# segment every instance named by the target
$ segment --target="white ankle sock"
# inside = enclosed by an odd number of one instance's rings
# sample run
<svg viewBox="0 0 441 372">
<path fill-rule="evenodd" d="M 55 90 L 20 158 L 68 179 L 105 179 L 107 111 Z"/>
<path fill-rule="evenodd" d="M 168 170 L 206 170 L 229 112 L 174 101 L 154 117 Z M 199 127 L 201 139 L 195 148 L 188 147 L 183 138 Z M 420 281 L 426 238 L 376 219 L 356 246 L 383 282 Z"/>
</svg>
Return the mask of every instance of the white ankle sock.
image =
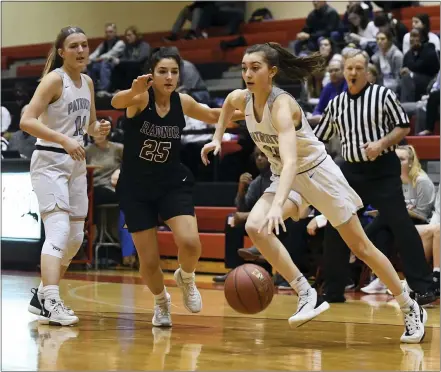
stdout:
<svg viewBox="0 0 441 372">
<path fill-rule="evenodd" d="M 440 267 L 434 267 L 433 270 L 433 272 L 440 272 Z"/>
<path fill-rule="evenodd" d="M 400 307 L 403 312 L 409 312 L 411 307 L 413 304 L 413 300 L 411 299 L 407 290 L 403 290 L 403 291 L 400 295 L 396 296 L 395 297 Z"/>
<path fill-rule="evenodd" d="M 185 272 L 182 268 L 180 269 L 181 277 L 184 279 L 189 279 L 193 278 L 194 272 L 190 273 Z"/>
<path fill-rule="evenodd" d="M 44 286 L 43 289 L 44 298 L 48 300 L 51 299 L 53 299 L 57 301 L 57 302 L 61 300 L 60 298 L 59 291 L 59 286 L 57 285 L 47 285 L 49 286 Z"/>
<path fill-rule="evenodd" d="M 159 294 L 154 296 L 155 303 L 162 303 L 166 301 L 166 288 L 164 287 L 163 291 Z"/>
<path fill-rule="evenodd" d="M 305 292 L 310 289 L 311 289 L 311 286 L 303 275 L 300 275 L 300 276 L 296 278 L 288 284 L 295 290 L 297 294 L 300 294 L 301 292 Z"/>
</svg>

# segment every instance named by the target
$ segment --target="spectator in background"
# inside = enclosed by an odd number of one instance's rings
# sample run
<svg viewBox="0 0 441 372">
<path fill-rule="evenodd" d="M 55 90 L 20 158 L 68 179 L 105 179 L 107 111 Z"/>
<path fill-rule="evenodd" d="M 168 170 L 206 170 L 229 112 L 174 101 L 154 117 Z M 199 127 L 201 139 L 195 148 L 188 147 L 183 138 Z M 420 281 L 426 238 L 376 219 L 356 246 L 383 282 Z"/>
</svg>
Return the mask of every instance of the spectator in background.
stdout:
<svg viewBox="0 0 441 372">
<path fill-rule="evenodd" d="M 378 47 L 378 51 L 372 56 L 372 60 L 381 75 L 382 81 L 382 85 L 390 89 L 396 93 L 399 85 L 400 73 L 403 63 L 403 53 L 393 43 L 393 36 L 391 31 L 388 30 L 383 32 L 378 32 L 376 38 Z"/>
<path fill-rule="evenodd" d="M 421 225 L 416 226 L 419 233 L 422 239 L 423 244 L 426 256 L 426 259 L 430 262 L 432 259 L 433 263 L 433 278 L 435 290 L 437 291 L 437 297 L 440 293 L 440 188 L 438 185 L 438 190 L 436 196 L 433 213 L 431 218 L 429 224 Z"/>
<path fill-rule="evenodd" d="M 368 64 L 367 75 L 367 79 L 370 84 L 378 84 L 380 85 L 378 81 L 379 79 L 379 73 L 377 68 L 374 64 L 370 63 Z"/>
<path fill-rule="evenodd" d="M 180 77 L 178 85 L 177 92 L 189 94 L 191 96 L 198 102 L 208 105 L 210 104 L 210 95 L 208 91 L 207 87 L 195 65 L 191 62 L 187 60 L 182 59 L 180 67 Z M 179 53 L 178 48 L 174 47 L 170 47 L 176 50 L 176 53 Z"/>
<path fill-rule="evenodd" d="M 319 103 L 315 108 L 313 112 L 313 116 L 309 118 L 309 122 L 313 127 L 319 123 L 322 117 L 322 115 L 329 102 L 335 97 L 341 93 L 347 90 L 347 84 L 343 74 L 343 64 L 342 60 L 335 59 L 337 60 L 332 60 L 329 64 L 328 69 L 330 76 L 330 81 L 323 89 L 320 95 Z"/>
<path fill-rule="evenodd" d="M 28 133 L 23 131 L 20 129 L 13 133 L 10 139 L 9 143 L 8 150 L 13 151 L 19 151 L 20 155 L 26 158 L 30 159 L 36 147 L 36 138 Z M 22 108 L 20 117 L 22 116 L 25 110 L 28 105 L 26 105 Z"/>
<path fill-rule="evenodd" d="M 115 63 L 115 59 L 120 58 L 124 50 L 125 45 L 123 40 L 120 40 L 117 35 L 117 28 L 115 24 L 111 23 L 107 23 L 105 26 L 105 39 L 89 57 L 88 74 L 94 82 L 96 89 L 98 95 L 104 95 L 110 91 L 111 85 L 111 76 Z"/>
<path fill-rule="evenodd" d="M 123 151 L 123 145 L 109 141 L 110 132 L 108 136 L 97 136 L 93 137 L 94 142 L 86 148 L 86 160 L 87 164 L 91 164 L 97 166 L 94 170 L 94 208 L 100 205 L 107 204 L 118 204 L 119 202 L 115 190 L 115 188 L 119 175 Z M 125 222 L 124 214 L 120 210 L 118 228 L 123 258 L 123 266 L 127 266 L 132 268 L 136 266 L 136 262 L 135 247 L 130 234 L 126 228 L 124 228 Z M 96 224 L 97 213 L 94 212 L 95 219 L 93 224 Z"/>
<path fill-rule="evenodd" d="M 294 52 L 297 56 L 303 53 L 307 54 L 313 51 L 317 51 L 319 42 L 322 37 L 330 37 L 332 31 L 339 29 L 340 23 L 340 17 L 335 9 L 328 5 L 326 1 L 313 1 L 314 10 L 308 14 L 305 25 L 300 33 L 299 32 L 293 46 Z"/>
<path fill-rule="evenodd" d="M 138 76 L 142 75 L 144 65 L 150 54 L 150 45 L 142 39 L 142 34 L 140 34 L 135 26 L 130 26 L 125 31 L 125 37 L 126 41 L 124 50 L 121 57 L 112 59 L 115 64 L 112 76 L 113 84 L 115 89 L 118 90 L 128 89 L 131 85 L 132 81 Z"/>
<path fill-rule="evenodd" d="M 312 78 L 308 82 L 308 91 L 310 97 L 317 97 L 321 94 L 322 88 L 330 82 L 330 75 L 328 70 L 325 71 L 317 72 L 313 74 Z M 319 51 L 321 55 L 325 57 L 326 61 L 326 65 L 329 66 L 330 61 L 339 60 L 337 61 L 342 61 L 343 57 L 338 53 L 338 49 L 334 41 L 332 41 L 330 37 L 325 37 L 320 40 L 319 45 Z"/>
<path fill-rule="evenodd" d="M 384 33 L 388 31 L 392 32 L 393 38 L 393 43 L 397 46 L 399 50 L 402 50 L 403 41 L 404 37 L 408 32 L 407 27 L 401 22 L 392 16 L 392 14 L 382 12 L 377 14 L 374 20 L 374 25 L 378 28 L 379 32 L 383 32 Z"/>
<path fill-rule="evenodd" d="M 370 47 L 368 43 L 375 44 L 378 30 L 373 21 L 370 21 L 367 11 L 357 2 L 348 9 L 349 33 L 346 37 L 346 42 L 351 43 L 355 43 L 359 45 L 364 51 Z"/>
<path fill-rule="evenodd" d="M 430 23 L 430 19 L 428 15 L 424 13 L 416 15 L 412 19 L 412 29 L 419 29 L 424 30 L 424 34 L 427 36 L 423 39 L 428 39 L 428 42 L 434 45 L 437 52 L 441 51 L 440 50 L 440 40 L 438 36 L 430 31 L 431 30 Z M 412 36 L 408 32 L 403 39 L 403 54 L 407 53 L 411 47 L 410 37 Z"/>
<path fill-rule="evenodd" d="M 231 1 L 215 1 L 204 7 L 200 28 L 205 30 L 213 26 L 224 27 L 226 28 L 225 35 L 234 35 L 239 33 L 241 24 L 244 23 L 245 18 L 246 2 L 242 1 L 235 2 Z"/>
<path fill-rule="evenodd" d="M 426 108 L 425 123 L 423 130 L 418 133 L 418 135 L 431 135 L 434 131 L 435 125 L 440 119 L 440 72 L 438 72 L 438 75 L 432 87 L 428 96 L 424 96 L 421 98 L 427 102 L 425 108 Z"/>
<path fill-rule="evenodd" d="M 179 14 L 172 28 L 171 35 L 163 38 L 163 41 L 170 42 L 175 41 L 179 39 L 179 33 L 182 29 L 186 21 L 190 21 L 191 25 L 190 29 L 184 38 L 188 40 L 206 37 L 206 34 L 202 33 L 200 28 L 205 7 L 211 6 L 215 3 L 211 1 L 196 1 L 191 4 L 183 8 Z"/>
<path fill-rule="evenodd" d="M 435 77 L 439 70 L 439 62 L 438 55 L 433 44 L 427 42 L 427 35 L 423 29 L 413 29 L 410 34 L 411 49 L 405 53 L 403 61 L 403 66 L 400 72 L 401 76 L 401 95 L 400 100 L 404 102 L 414 102 L 419 101 L 424 94 L 431 80 Z"/>
</svg>

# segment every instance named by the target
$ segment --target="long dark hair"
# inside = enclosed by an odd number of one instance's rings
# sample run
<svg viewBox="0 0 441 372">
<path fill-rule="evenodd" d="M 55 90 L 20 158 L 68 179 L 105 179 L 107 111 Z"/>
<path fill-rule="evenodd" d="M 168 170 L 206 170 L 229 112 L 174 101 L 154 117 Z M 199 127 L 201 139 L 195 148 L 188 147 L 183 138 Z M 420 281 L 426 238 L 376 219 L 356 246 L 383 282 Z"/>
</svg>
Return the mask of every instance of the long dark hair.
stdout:
<svg viewBox="0 0 441 372">
<path fill-rule="evenodd" d="M 276 66 L 283 77 L 289 80 L 304 80 L 316 72 L 324 70 L 325 66 L 325 58 L 318 52 L 305 57 L 296 57 L 278 43 L 272 42 L 262 44 L 257 44 L 250 47 L 245 51 L 245 54 L 249 54 L 259 52 L 263 53 L 265 60 L 269 67 Z"/>
<path fill-rule="evenodd" d="M 160 60 L 165 59 L 171 59 L 175 60 L 180 70 L 181 63 L 182 59 L 179 53 L 179 50 L 175 47 L 157 47 L 152 50 L 148 63 L 146 70 L 152 73 Z"/>
<path fill-rule="evenodd" d="M 79 33 L 86 35 L 84 31 L 80 28 L 75 26 L 69 26 L 61 29 L 48 55 L 44 69 L 42 74 L 42 78 L 50 72 L 57 68 L 61 67 L 63 65 L 63 61 L 62 57 L 58 53 L 58 49 L 63 48 L 64 42 L 68 36 L 72 34 Z"/>
<path fill-rule="evenodd" d="M 369 22 L 369 16 L 367 11 L 363 9 L 361 5 L 357 3 L 351 6 L 348 10 L 348 14 L 353 13 L 357 14 L 360 18 L 360 23 L 359 27 L 364 30 L 365 30 Z M 354 26 L 350 21 L 349 23 L 349 28 L 351 32 L 359 34 L 358 33 L 358 28 Z"/>
</svg>

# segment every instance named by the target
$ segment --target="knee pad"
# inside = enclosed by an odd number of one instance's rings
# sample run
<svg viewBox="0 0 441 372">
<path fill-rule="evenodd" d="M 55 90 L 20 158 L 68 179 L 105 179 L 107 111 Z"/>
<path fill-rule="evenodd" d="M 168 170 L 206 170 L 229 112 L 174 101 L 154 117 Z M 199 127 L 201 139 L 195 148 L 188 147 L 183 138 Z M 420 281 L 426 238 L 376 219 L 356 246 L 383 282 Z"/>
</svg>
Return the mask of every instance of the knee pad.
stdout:
<svg viewBox="0 0 441 372">
<path fill-rule="evenodd" d="M 70 221 L 70 232 L 67 244 L 67 248 L 65 253 L 62 259 L 61 266 L 69 266 L 72 260 L 75 256 L 79 250 L 83 242 L 84 238 L 84 221 Z"/>
<path fill-rule="evenodd" d="M 43 219 L 45 232 L 45 241 L 42 250 L 42 254 L 53 256 L 62 259 L 66 251 L 69 237 L 70 229 L 69 216 L 67 212 L 57 211 L 59 212 L 50 213 Z"/>
</svg>

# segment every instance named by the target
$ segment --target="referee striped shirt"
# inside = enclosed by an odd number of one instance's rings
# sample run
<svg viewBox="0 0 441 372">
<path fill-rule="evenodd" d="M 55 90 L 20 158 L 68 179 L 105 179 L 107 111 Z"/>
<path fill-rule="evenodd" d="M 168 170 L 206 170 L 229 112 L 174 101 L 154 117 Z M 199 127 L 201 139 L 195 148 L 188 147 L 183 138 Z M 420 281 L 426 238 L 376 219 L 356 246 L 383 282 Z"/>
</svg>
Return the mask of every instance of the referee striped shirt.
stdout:
<svg viewBox="0 0 441 372">
<path fill-rule="evenodd" d="M 368 84 L 358 94 L 353 95 L 346 91 L 337 96 L 330 101 L 325 111 L 319 124 L 315 127 L 314 131 L 317 137 L 323 141 L 327 141 L 336 134 L 339 134 L 342 150 L 342 155 L 345 160 L 349 162 L 369 162 L 365 151 L 361 146 L 368 142 L 374 142 L 380 140 L 393 130 L 396 126 L 405 128 L 410 126 L 408 117 L 403 109 L 394 92 L 385 87 L 374 84 Z M 397 146 L 396 144 L 384 150 L 382 154 L 389 152 L 394 151 Z"/>
</svg>

